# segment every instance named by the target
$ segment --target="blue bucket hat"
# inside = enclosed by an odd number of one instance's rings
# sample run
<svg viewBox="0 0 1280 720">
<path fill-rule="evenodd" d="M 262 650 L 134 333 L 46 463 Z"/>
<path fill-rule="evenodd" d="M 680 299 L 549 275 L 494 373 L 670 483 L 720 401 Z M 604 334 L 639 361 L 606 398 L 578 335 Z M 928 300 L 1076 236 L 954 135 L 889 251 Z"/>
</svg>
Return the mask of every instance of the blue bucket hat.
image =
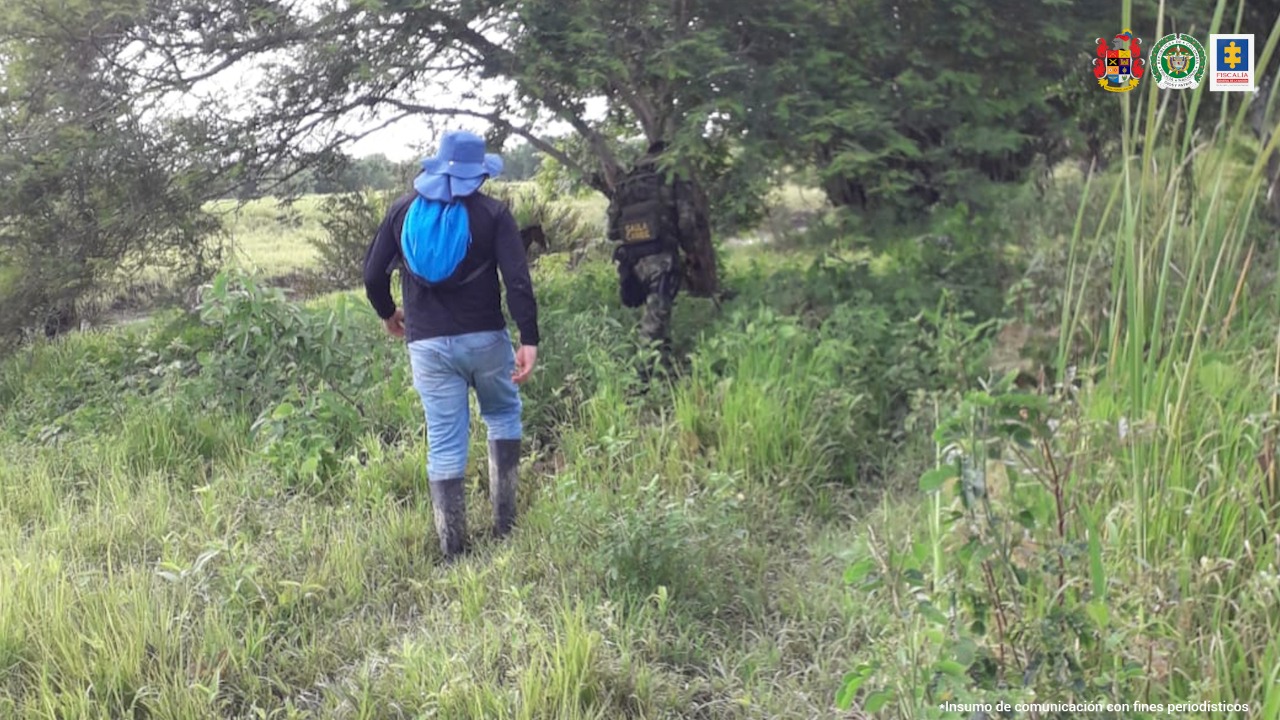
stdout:
<svg viewBox="0 0 1280 720">
<path fill-rule="evenodd" d="M 485 152 L 485 142 L 479 135 L 465 131 L 449 131 L 442 136 L 437 154 L 422 161 L 422 171 L 414 181 L 414 190 L 427 199 L 448 202 L 454 198 L 469 195 L 479 188 L 486 179 L 500 175 L 504 164 L 499 155 Z"/>
</svg>

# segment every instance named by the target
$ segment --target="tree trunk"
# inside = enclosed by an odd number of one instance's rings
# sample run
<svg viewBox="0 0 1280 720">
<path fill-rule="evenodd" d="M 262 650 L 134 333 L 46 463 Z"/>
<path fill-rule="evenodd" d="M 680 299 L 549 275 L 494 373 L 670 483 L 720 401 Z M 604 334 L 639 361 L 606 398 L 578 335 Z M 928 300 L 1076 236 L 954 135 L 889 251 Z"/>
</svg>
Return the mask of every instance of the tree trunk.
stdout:
<svg viewBox="0 0 1280 720">
<path fill-rule="evenodd" d="M 867 206 L 867 199 L 864 186 L 856 180 L 842 175 L 831 174 L 823 176 L 820 182 L 822 189 L 828 200 L 835 208 L 847 207 L 865 210 Z M 817 150 L 820 165 L 824 167 L 829 166 L 835 157 L 835 152 L 830 146 L 819 146 Z"/>
<path fill-rule="evenodd" d="M 710 204 L 704 188 L 695 178 L 686 183 L 693 198 L 686 210 L 690 215 L 692 227 L 682 234 L 681 241 L 685 261 L 684 278 L 684 289 L 690 295 L 696 297 L 714 297 L 719 291 L 718 264 L 710 227 Z"/>
<path fill-rule="evenodd" d="M 841 177 L 833 176 L 824 179 L 821 184 L 828 201 L 835 207 L 851 207 L 865 210 L 867 204 L 865 191 L 861 183 Z"/>
</svg>

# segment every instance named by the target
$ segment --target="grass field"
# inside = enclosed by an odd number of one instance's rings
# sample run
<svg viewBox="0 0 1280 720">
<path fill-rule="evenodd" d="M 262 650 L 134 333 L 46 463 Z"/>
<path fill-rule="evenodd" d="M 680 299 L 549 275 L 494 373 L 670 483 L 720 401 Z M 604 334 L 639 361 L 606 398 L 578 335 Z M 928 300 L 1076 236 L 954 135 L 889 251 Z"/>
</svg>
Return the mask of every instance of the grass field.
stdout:
<svg viewBox="0 0 1280 720">
<path fill-rule="evenodd" d="M 314 267 L 316 253 L 309 240 L 323 235 L 320 206 L 325 196 L 307 195 L 285 205 L 273 198 L 250 200 L 243 204 L 233 200 L 215 201 L 208 206 L 208 211 L 223 219 L 233 266 L 270 276 L 282 275 Z"/>
<path fill-rule="evenodd" d="M 322 237 L 325 231 L 322 226 L 324 195 L 305 195 L 287 204 L 272 198 L 255 199 L 242 203 L 232 200 L 216 201 L 207 206 L 210 212 L 223 219 L 229 251 L 228 267 L 259 273 L 269 277 L 283 277 L 316 268 L 317 253 L 310 240 Z M 801 229 L 796 218 L 822 213 L 827 204 L 819 191 L 788 183 L 773 192 L 768 201 L 771 213 L 759 230 L 744 239 L 754 242 L 790 235 Z M 559 204 L 569 208 L 600 237 L 604 237 L 607 200 L 597 192 L 563 200 Z M 520 193 L 534 190 L 532 183 L 502 182 L 501 187 Z"/>
<path fill-rule="evenodd" d="M 305 195 L 286 204 L 274 198 L 255 199 L 243 203 L 233 200 L 214 201 L 206 209 L 223 220 L 229 252 L 228 267 L 262 274 L 268 277 L 281 277 L 316 268 L 317 253 L 310 241 L 324 236 L 322 205 L 326 195 Z M 597 193 L 566 201 L 587 223 L 596 224 L 603 235 L 606 199 Z M 520 191 L 531 187 L 530 183 L 504 182 L 502 186 Z"/>
<path fill-rule="evenodd" d="M 548 271 L 539 277 L 547 337 L 539 376 L 527 396 L 531 443 L 522 492 L 522 528 L 508 544 L 479 541 L 477 553 L 456 568 L 438 568 L 424 483 L 421 409 L 407 384 L 404 358 L 361 304 L 327 297 L 295 318 L 284 302 L 246 288 L 211 302 L 210 326 L 84 335 L 38 352 L 38 365 L 14 362 L 2 374 L 6 419 L 0 466 L 2 550 L 13 561 L 0 568 L 0 716 L 121 716 L 145 707 L 150 717 L 302 716 L 325 717 L 684 717 L 813 716 L 829 709 L 845 659 L 864 630 L 847 622 L 857 608 L 832 578 L 854 505 L 820 489 L 836 475 L 830 442 L 786 437 L 759 447 L 767 422 L 801 430 L 818 389 L 766 394 L 718 389 L 717 373 L 700 371 L 695 382 L 627 401 L 626 333 L 609 297 L 609 268 L 593 267 L 570 278 Z M 685 343 L 704 322 L 745 348 L 766 336 L 692 301 L 680 322 Z M 780 372 L 780 356 L 723 349 L 715 355 L 741 365 L 734 378 Z M 320 339 L 327 333 L 328 370 L 318 348 L 281 372 L 292 337 Z M 238 355 L 237 322 L 273 338 Z M 473 491 L 471 523 L 478 536 L 487 529 L 484 495 Z M 327 372 L 363 415 L 314 384 Z M 794 378 L 819 369 L 810 351 L 795 350 Z M 820 502 L 778 490 L 777 482 L 820 492 Z M 479 471 L 483 435 L 476 432 L 472 452 Z M 247 359 L 270 346 L 286 355 Z M 716 405 L 737 416 L 721 427 Z M 318 446 L 304 440 L 314 430 L 328 437 Z"/>
</svg>

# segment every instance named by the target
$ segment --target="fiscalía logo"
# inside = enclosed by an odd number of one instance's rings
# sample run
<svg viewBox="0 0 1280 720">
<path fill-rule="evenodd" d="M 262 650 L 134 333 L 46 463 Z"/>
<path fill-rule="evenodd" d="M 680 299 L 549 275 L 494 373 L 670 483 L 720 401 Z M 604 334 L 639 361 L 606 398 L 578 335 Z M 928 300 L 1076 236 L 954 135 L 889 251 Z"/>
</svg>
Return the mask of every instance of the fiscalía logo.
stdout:
<svg viewBox="0 0 1280 720">
<path fill-rule="evenodd" d="M 1163 89 L 1194 89 L 1200 84 L 1207 70 L 1208 59 L 1203 46 L 1195 38 L 1185 34 L 1169 34 L 1160 39 L 1153 47 L 1151 72 L 1159 87 Z"/>
<path fill-rule="evenodd" d="M 1126 29 L 1122 33 L 1115 35 L 1109 42 L 1104 38 L 1097 38 L 1097 57 L 1092 60 L 1093 72 L 1103 90 L 1114 92 L 1127 92 L 1137 87 L 1144 73 L 1145 59 L 1140 57 L 1140 38 L 1133 36 L 1130 30 Z"/>
<path fill-rule="evenodd" d="M 1210 38 L 1210 56 L 1211 60 L 1209 69 L 1210 83 L 1208 88 L 1212 91 L 1256 91 L 1255 47 L 1253 34 L 1242 35 L 1212 34 Z"/>
</svg>

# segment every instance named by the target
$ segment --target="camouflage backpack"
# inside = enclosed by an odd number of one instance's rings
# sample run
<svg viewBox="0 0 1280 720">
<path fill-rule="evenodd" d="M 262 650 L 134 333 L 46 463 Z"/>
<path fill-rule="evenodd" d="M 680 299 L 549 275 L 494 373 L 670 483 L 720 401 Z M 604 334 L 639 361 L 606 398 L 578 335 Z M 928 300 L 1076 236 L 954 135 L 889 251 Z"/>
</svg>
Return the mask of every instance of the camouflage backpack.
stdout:
<svg viewBox="0 0 1280 720">
<path fill-rule="evenodd" d="M 619 207 L 618 218 L 619 234 L 624 245 L 635 250 L 657 251 L 664 243 L 672 242 L 674 229 L 670 217 L 672 209 L 664 203 L 663 179 L 654 163 L 650 162 L 640 166 L 619 185 L 615 199 Z"/>
</svg>

